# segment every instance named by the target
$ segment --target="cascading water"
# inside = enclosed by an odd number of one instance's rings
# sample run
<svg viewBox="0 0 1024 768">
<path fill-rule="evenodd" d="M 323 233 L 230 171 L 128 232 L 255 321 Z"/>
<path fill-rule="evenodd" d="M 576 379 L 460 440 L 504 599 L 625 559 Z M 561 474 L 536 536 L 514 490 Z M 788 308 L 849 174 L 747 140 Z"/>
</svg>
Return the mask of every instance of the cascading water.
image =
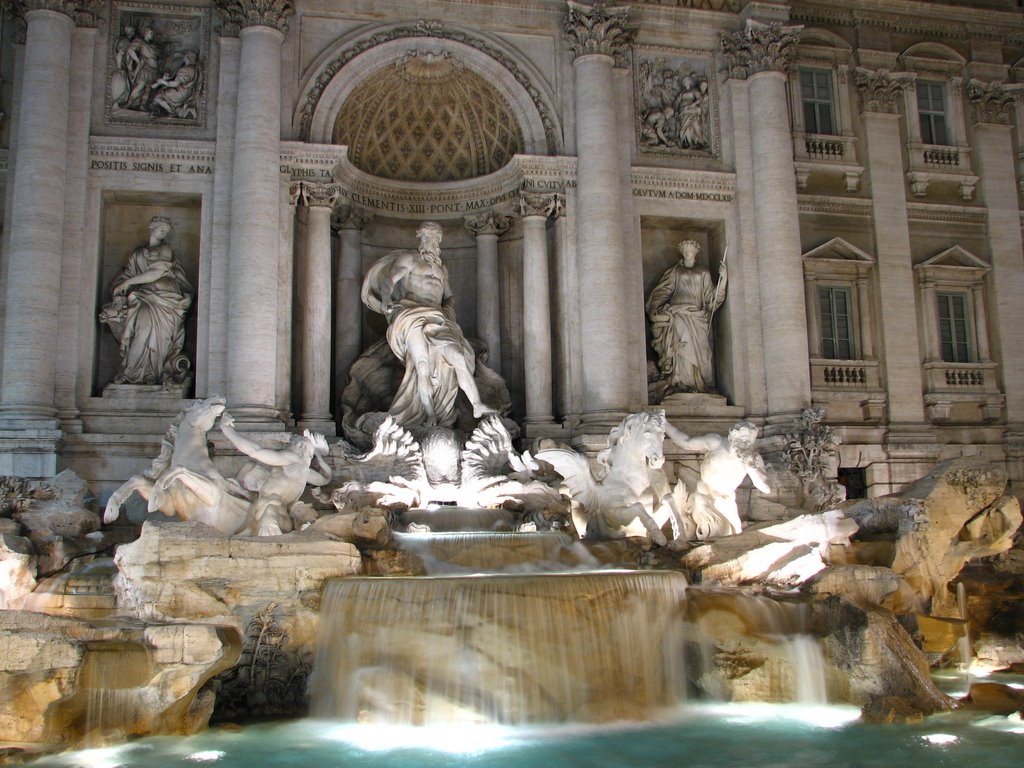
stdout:
<svg viewBox="0 0 1024 768">
<path fill-rule="evenodd" d="M 659 713 L 682 702 L 682 604 L 686 579 L 675 572 L 599 572 L 588 573 L 410 578 L 363 578 L 335 580 L 328 585 L 323 605 L 320 647 L 311 682 L 312 708 L 314 716 L 402 724 L 485 722 L 508 724 L 655 719 Z"/>
</svg>

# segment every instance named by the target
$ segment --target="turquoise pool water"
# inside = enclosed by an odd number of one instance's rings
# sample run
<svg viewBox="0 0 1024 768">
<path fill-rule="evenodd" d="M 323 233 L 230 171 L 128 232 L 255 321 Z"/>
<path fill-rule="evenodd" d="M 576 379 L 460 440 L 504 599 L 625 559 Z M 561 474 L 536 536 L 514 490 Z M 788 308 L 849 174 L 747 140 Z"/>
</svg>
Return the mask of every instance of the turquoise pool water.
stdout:
<svg viewBox="0 0 1024 768">
<path fill-rule="evenodd" d="M 471 727 L 418 729 L 340 724 L 332 721 L 310 720 L 254 725 L 239 729 L 216 728 L 197 736 L 186 738 L 148 738 L 117 747 L 65 753 L 33 761 L 35 768 L 168 768 L 207 765 L 219 768 L 399 768 L 465 766 L 493 768 L 607 768 L 651 766 L 679 768 L 1017 768 L 1024 765 L 1024 721 L 1019 716 L 978 718 L 960 712 L 931 718 L 922 724 L 895 726 L 865 725 L 854 708 L 723 704 L 691 707 L 660 724 L 637 726 L 531 728 Z"/>
</svg>

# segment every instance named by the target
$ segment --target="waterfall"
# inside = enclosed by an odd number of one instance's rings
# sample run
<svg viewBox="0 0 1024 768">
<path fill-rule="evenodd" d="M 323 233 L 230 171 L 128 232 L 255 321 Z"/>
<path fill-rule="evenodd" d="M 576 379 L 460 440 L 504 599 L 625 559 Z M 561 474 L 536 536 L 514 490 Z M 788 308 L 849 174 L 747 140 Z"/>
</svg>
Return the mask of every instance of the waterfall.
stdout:
<svg viewBox="0 0 1024 768">
<path fill-rule="evenodd" d="M 683 701 L 685 686 L 682 609 L 686 584 L 683 575 L 673 572 L 608 572 L 408 578 L 349 578 L 330 581 L 324 595 L 318 652 L 310 685 L 313 715 L 354 721 L 414 724 L 481 722 L 506 724 L 648 720 Z"/>
</svg>

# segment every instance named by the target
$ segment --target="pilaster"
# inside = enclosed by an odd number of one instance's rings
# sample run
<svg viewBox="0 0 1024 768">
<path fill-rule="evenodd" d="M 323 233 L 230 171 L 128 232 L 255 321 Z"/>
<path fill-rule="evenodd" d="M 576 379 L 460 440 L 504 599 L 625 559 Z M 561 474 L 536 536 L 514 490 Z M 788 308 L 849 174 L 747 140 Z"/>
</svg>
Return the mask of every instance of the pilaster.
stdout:
<svg viewBox="0 0 1024 768">
<path fill-rule="evenodd" d="M 867 171 L 871 181 L 872 205 L 878 264 L 878 303 L 882 318 L 883 343 L 881 352 L 888 403 L 889 430 L 886 439 L 886 448 L 893 465 L 891 487 L 895 488 L 919 475 L 934 458 L 934 434 L 925 419 L 922 365 L 919 328 L 903 168 L 903 153 L 899 125 L 899 106 L 905 89 L 914 83 L 913 74 L 856 68 L 854 79 L 861 98 L 867 160 Z M 922 309 L 926 318 L 933 309 L 926 301 Z M 931 327 L 926 327 L 924 333 L 935 332 Z"/>
<path fill-rule="evenodd" d="M 987 235 L 992 267 L 990 284 L 993 339 L 997 352 L 1006 404 L 1007 427 L 1013 432 L 1024 430 L 1024 335 L 1019 331 L 1024 325 L 1024 306 L 1019 299 L 1024 293 L 1024 271 L 1021 258 L 1024 252 L 1017 195 L 1016 158 L 1013 145 L 1012 109 L 1020 109 L 1024 96 L 1024 84 L 983 83 L 972 79 L 967 87 L 975 138 L 975 154 L 984 203 L 988 211 Z M 975 308 L 985 305 L 979 302 L 981 287 L 977 286 Z M 979 337 L 979 348 L 984 341 Z M 975 326 L 982 330 L 985 324 Z"/>
</svg>

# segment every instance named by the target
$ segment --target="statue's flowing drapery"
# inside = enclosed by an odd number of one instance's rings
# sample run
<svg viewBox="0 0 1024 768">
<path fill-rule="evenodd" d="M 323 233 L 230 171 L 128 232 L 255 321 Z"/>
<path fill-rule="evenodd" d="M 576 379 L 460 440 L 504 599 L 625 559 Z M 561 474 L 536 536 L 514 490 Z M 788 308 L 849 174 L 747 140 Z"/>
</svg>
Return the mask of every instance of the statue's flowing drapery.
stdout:
<svg viewBox="0 0 1024 768">
<path fill-rule="evenodd" d="M 182 268 L 172 259 L 162 259 L 158 248 L 141 246 L 133 250 L 127 265 L 115 282 L 118 283 L 157 268 L 165 268 L 165 275 L 154 281 L 133 286 L 127 297 L 127 312 L 120 338 L 122 369 L 118 376 L 119 380 L 127 383 L 152 384 L 174 379 L 185 340 L 185 315 L 193 300 L 193 290 Z"/>
<path fill-rule="evenodd" d="M 724 301 L 724 295 L 712 281 L 708 271 L 699 267 L 689 268 L 680 263 L 667 271 L 650 295 L 647 305 L 648 314 L 651 318 L 652 344 L 658 356 L 660 370 L 671 391 L 707 392 L 713 390 L 714 382 L 710 327 L 712 312 Z"/>
</svg>

